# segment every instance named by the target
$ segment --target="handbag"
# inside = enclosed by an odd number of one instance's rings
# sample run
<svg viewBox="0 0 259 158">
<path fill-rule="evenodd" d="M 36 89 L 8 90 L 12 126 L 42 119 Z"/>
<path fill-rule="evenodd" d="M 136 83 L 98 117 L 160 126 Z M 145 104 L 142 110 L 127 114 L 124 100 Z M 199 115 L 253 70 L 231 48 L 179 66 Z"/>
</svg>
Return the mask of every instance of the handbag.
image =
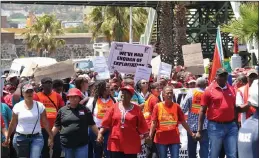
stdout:
<svg viewBox="0 0 259 158">
<path fill-rule="evenodd" d="M 30 140 L 27 136 L 25 139 L 20 140 L 16 139 L 17 146 L 18 150 L 17 155 L 19 157 L 24 157 L 29 158 L 30 156 L 31 140 L 31 138 Z M 38 117 L 34 127 L 32 131 L 32 135 L 31 133 L 32 136 L 35 129 L 39 119 L 39 112 L 38 103 L 36 102 L 38 114 Z"/>
</svg>

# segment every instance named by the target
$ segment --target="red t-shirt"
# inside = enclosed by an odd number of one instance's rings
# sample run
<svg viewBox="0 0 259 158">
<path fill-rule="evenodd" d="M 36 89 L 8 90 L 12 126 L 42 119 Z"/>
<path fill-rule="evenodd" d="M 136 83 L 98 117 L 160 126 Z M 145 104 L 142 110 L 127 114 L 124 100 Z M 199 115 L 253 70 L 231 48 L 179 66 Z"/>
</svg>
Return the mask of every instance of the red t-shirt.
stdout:
<svg viewBox="0 0 259 158">
<path fill-rule="evenodd" d="M 51 128 L 55 125 L 54 124 L 58 110 L 65 105 L 65 104 L 60 94 L 57 93 L 53 91 L 52 92 L 49 96 L 55 104 L 54 106 L 53 103 L 41 92 L 34 94 L 33 99 L 34 100 L 41 102 L 42 102 L 45 107 L 47 116 L 49 123 L 50 128 Z M 42 98 L 39 98 L 39 96 L 42 96 Z"/>
<path fill-rule="evenodd" d="M 185 117 L 183 112 L 182 111 L 180 107 L 177 103 L 173 103 L 173 106 L 177 106 L 177 114 L 178 118 L 177 127 L 173 130 L 158 132 L 156 132 L 154 140 L 155 143 L 166 145 L 171 144 L 179 144 L 180 142 L 180 135 L 178 127 L 178 124 L 182 122 L 183 121 L 185 121 Z M 158 117 L 158 103 L 154 108 L 152 115 L 152 121 L 157 121 L 157 127 L 158 127 L 160 123 L 159 124 Z"/>
<path fill-rule="evenodd" d="M 107 146 L 108 150 L 118 152 L 122 152 L 126 154 L 135 154 L 140 153 L 141 149 L 141 140 L 140 135 L 143 134 L 148 133 L 148 128 L 145 120 L 141 110 L 137 105 L 134 105 L 134 106 L 131 110 L 127 112 L 125 116 L 125 120 L 124 124 L 121 123 L 122 117 L 122 113 L 119 107 L 118 103 L 117 103 L 107 111 L 102 121 L 102 127 L 107 128 L 110 130 L 110 134 L 108 140 Z"/>
<path fill-rule="evenodd" d="M 206 89 L 202 97 L 201 101 L 201 105 L 203 106 L 207 106 L 207 116 L 208 120 L 213 121 L 222 122 L 226 122 L 234 120 L 235 114 L 235 103 L 236 97 L 235 92 L 233 87 L 228 84 L 227 83 L 226 88 L 222 89 L 220 88 L 216 82 L 212 82 L 210 86 Z"/>
</svg>

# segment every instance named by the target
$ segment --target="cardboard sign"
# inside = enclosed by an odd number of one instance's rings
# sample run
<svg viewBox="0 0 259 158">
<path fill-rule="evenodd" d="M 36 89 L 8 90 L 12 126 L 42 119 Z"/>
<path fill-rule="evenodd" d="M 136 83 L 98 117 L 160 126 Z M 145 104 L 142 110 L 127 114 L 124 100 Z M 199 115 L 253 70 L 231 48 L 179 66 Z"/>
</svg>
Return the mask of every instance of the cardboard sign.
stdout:
<svg viewBox="0 0 259 158">
<path fill-rule="evenodd" d="M 113 43 L 112 43 L 108 60 L 108 65 L 110 72 L 114 72 L 116 69 L 118 72 L 125 73 L 135 73 L 137 66 L 143 66 L 147 67 L 148 64 L 150 64 L 152 57 L 153 48 L 151 46 L 145 45 L 132 44 L 119 42 L 115 42 Z"/>
<path fill-rule="evenodd" d="M 161 62 L 159 67 L 158 74 L 158 79 L 159 81 L 162 76 L 167 76 L 165 77 L 170 78 L 171 75 L 172 65 L 162 62 Z"/>
<path fill-rule="evenodd" d="M 134 83 L 136 84 L 138 81 L 143 79 L 149 81 L 152 69 L 147 67 L 142 67 L 138 66 L 136 70 L 136 72 L 134 78 Z"/>
<path fill-rule="evenodd" d="M 98 75 L 96 77 L 97 80 L 103 80 L 110 79 L 110 73 L 108 69 L 108 67 L 106 63 L 106 60 L 104 56 L 98 56 L 94 58 L 93 63 L 93 67 L 94 71 L 98 73 Z"/>
<path fill-rule="evenodd" d="M 187 69 L 185 69 L 195 75 L 201 75 L 205 72 L 204 69 L 203 57 L 202 52 L 201 43 L 195 43 L 197 44 L 183 45 L 182 48 L 183 56 L 184 60 L 184 64 Z"/>
<path fill-rule="evenodd" d="M 66 60 L 68 61 L 59 62 L 55 64 L 43 67 L 39 67 L 35 69 L 34 75 L 36 82 L 40 82 L 42 78 L 46 77 L 50 77 L 54 80 L 57 79 L 61 79 L 70 77 L 74 75 L 75 73 L 75 72 L 72 60 Z"/>
<path fill-rule="evenodd" d="M 31 62 L 30 65 L 25 67 L 22 72 L 20 76 L 23 77 L 28 77 L 33 75 L 34 71 L 36 68 L 38 64 L 37 64 L 33 62 Z"/>
</svg>

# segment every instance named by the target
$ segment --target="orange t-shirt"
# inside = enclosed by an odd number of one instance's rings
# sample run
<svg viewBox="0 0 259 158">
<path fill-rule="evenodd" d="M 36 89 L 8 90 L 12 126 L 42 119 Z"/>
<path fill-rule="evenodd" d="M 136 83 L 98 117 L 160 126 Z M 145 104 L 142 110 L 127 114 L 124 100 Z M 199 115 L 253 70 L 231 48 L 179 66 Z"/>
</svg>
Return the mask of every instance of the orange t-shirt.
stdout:
<svg viewBox="0 0 259 158">
<path fill-rule="evenodd" d="M 144 110 L 143 109 L 143 114 L 147 123 L 149 129 L 150 129 L 151 123 L 151 118 L 153 110 L 155 106 L 159 101 L 159 99 L 155 96 L 152 94 L 150 94 L 149 98 L 145 101 Z"/>
<path fill-rule="evenodd" d="M 34 100 L 41 102 L 45 107 L 47 116 L 49 123 L 50 128 L 52 128 L 54 124 L 57 114 L 58 110 L 62 107 L 63 107 L 65 103 L 64 102 L 61 96 L 57 93 L 53 91 L 49 96 L 49 98 L 42 92 L 38 92 L 38 93 L 34 95 Z M 49 100 L 51 99 L 55 104 L 55 105 Z M 42 124 L 41 123 L 42 128 L 44 128 Z"/>
<path fill-rule="evenodd" d="M 166 145 L 171 144 L 179 144 L 180 142 L 180 136 L 178 126 L 178 124 L 185 120 L 185 116 L 180 107 L 177 103 L 173 103 L 171 107 L 165 107 L 164 103 L 163 102 L 159 102 L 154 108 L 152 115 L 152 121 L 157 121 L 157 129 L 154 140 L 155 143 Z M 172 120 L 168 120 L 167 122 L 175 122 L 176 120 L 176 124 L 172 124 L 174 127 L 168 130 L 164 130 L 159 126 L 161 126 L 159 116 L 159 111 L 161 107 L 159 104 L 163 104 L 163 110 L 170 111 L 172 111 L 167 113 L 167 114 L 172 116 L 172 117 L 176 119 Z"/>
</svg>

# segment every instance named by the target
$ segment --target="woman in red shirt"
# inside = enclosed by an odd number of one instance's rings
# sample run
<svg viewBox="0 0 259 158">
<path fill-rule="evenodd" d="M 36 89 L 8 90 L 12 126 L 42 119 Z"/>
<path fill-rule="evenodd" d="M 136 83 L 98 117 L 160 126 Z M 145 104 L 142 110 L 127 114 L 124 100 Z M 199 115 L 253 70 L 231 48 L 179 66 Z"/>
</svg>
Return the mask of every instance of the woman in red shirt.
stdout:
<svg viewBox="0 0 259 158">
<path fill-rule="evenodd" d="M 136 105 L 131 103 L 130 101 L 134 93 L 134 89 L 128 85 L 121 89 L 122 93 L 120 102 L 116 104 L 107 111 L 102 121 L 102 127 L 98 135 L 97 142 L 101 142 L 104 133 L 108 130 L 110 131 L 107 147 L 111 154 L 111 158 L 137 158 L 137 154 L 141 152 L 141 139 L 140 135 L 147 136 L 148 132 L 148 128 L 140 107 Z"/>
</svg>

